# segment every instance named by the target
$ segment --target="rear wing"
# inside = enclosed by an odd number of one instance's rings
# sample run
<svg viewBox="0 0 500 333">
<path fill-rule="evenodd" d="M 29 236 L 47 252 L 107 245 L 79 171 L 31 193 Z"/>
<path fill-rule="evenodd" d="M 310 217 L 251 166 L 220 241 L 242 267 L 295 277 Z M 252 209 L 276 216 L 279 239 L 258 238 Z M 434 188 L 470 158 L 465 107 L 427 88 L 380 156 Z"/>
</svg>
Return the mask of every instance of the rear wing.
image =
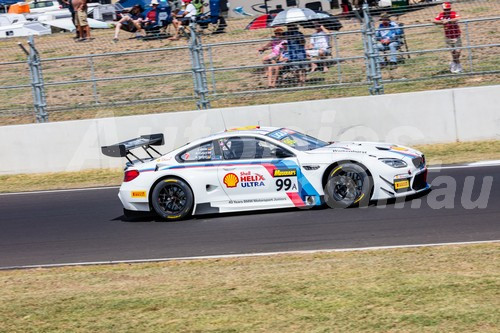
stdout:
<svg viewBox="0 0 500 333">
<path fill-rule="evenodd" d="M 160 156 L 163 155 L 151 146 L 159 146 L 164 144 L 164 137 L 161 133 L 159 134 L 153 134 L 140 136 L 139 138 L 131 139 L 114 145 L 106 146 L 101 146 L 102 153 L 107 156 L 114 157 L 125 157 L 131 163 L 133 163 L 129 157 L 130 154 L 139 161 L 144 162 L 144 159 L 139 158 L 130 151 L 136 148 L 142 147 L 147 154 L 153 159 L 153 156 L 149 150 L 153 151 Z"/>
</svg>

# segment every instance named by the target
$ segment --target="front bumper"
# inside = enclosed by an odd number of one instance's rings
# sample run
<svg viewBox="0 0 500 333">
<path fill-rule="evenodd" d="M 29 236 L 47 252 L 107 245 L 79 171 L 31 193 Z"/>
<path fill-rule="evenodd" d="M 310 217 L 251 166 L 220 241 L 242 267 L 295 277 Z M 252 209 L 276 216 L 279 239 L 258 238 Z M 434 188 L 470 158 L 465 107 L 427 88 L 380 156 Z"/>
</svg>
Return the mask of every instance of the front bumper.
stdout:
<svg viewBox="0 0 500 333">
<path fill-rule="evenodd" d="M 387 199 L 400 197 L 404 197 L 419 193 L 429 189 L 431 187 L 427 182 L 427 177 L 428 171 L 426 167 L 425 168 L 412 170 L 411 174 L 406 175 L 402 174 L 391 174 L 379 175 L 380 178 L 377 183 L 378 184 L 377 193 L 374 197 L 374 199 Z"/>
</svg>

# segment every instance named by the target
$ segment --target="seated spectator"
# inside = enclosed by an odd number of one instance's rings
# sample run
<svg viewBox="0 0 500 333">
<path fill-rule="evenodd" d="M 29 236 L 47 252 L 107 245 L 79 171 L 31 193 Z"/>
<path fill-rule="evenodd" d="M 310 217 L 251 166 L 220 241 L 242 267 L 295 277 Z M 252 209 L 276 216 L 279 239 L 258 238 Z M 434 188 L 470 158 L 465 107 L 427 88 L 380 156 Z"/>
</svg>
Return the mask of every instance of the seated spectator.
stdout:
<svg viewBox="0 0 500 333">
<path fill-rule="evenodd" d="M 274 35 L 271 40 L 266 44 L 257 50 L 261 53 L 270 48 L 271 52 L 263 57 L 263 64 L 275 64 L 284 60 L 282 58 L 283 53 L 286 48 L 286 41 L 283 37 L 283 29 L 277 27 L 274 31 Z M 266 74 L 268 81 L 268 88 L 275 88 L 280 66 L 268 66 L 266 69 Z"/>
<path fill-rule="evenodd" d="M 399 46 L 399 39 L 402 34 L 402 32 L 397 23 L 391 21 L 389 15 L 386 13 L 382 13 L 380 19 L 381 23 L 376 31 L 375 37 L 378 42 L 377 47 L 379 51 L 383 51 L 390 50 L 390 64 L 393 68 L 397 67 L 397 50 Z"/>
<path fill-rule="evenodd" d="M 192 4 L 192 0 L 182 0 L 186 7 L 184 11 L 181 11 L 177 9 L 173 11 L 173 19 L 172 23 L 174 27 L 175 31 L 174 36 L 170 40 L 179 40 L 179 33 L 181 26 L 188 26 L 190 22 L 192 17 L 196 16 L 197 12 L 196 7 Z"/>
<path fill-rule="evenodd" d="M 115 29 L 115 34 L 113 40 L 114 42 L 118 42 L 118 36 L 121 29 L 133 33 L 135 32 L 141 35 L 136 37 L 141 37 L 145 36 L 145 32 L 143 28 L 142 29 L 142 24 L 144 20 L 143 12 L 143 8 L 139 5 L 134 5 L 129 12 L 124 14 L 122 18 L 117 22 Z"/>
<path fill-rule="evenodd" d="M 143 28 L 147 29 L 156 26 L 157 24 L 156 19 L 157 21 L 157 9 L 159 5 L 159 4 L 158 0 L 152 0 L 150 4 L 152 8 L 146 15 L 145 19 L 142 23 Z"/>
<path fill-rule="evenodd" d="M 305 49 L 305 40 L 304 35 L 300 32 L 298 27 L 295 23 L 291 25 L 288 25 L 287 31 L 283 34 L 287 41 L 287 52 L 283 56 L 291 62 L 302 62 L 307 60 L 307 57 Z M 296 64 L 292 65 L 297 71 L 299 81 L 299 85 L 303 86 L 305 84 L 306 76 L 306 72 L 307 64 L 303 63 L 301 64 Z"/>
<path fill-rule="evenodd" d="M 309 58 L 317 58 L 322 59 L 327 56 L 331 55 L 331 51 L 330 38 L 328 34 L 330 32 L 322 25 L 316 23 L 315 28 L 316 32 L 311 35 L 310 42 L 306 50 L 306 53 Z M 311 63 L 311 72 L 314 72 L 319 65 L 315 63 Z M 323 71 L 326 72 L 328 71 L 328 67 L 323 64 Z"/>
</svg>

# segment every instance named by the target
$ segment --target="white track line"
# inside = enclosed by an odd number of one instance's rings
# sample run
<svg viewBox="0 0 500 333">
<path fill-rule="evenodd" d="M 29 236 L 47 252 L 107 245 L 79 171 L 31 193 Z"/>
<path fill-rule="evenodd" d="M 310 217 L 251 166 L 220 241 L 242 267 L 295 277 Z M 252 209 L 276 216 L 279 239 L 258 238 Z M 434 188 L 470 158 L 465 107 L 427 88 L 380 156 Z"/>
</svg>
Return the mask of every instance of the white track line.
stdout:
<svg viewBox="0 0 500 333">
<path fill-rule="evenodd" d="M 53 264 L 27 265 L 0 267 L 0 270 L 27 269 L 40 268 L 52 268 L 72 266 L 108 265 L 115 264 L 124 264 L 162 262 L 174 261 L 191 260 L 222 259 L 256 257 L 282 255 L 297 255 L 323 253 L 348 252 L 377 250 L 410 248 L 429 247 L 456 245 L 468 245 L 490 243 L 498 243 L 500 240 L 491 240 L 487 241 L 454 242 L 444 243 L 419 244 L 405 245 L 383 246 L 354 248 L 332 249 L 309 250 L 299 251 L 266 252 L 260 253 L 251 253 L 235 254 L 221 255 L 201 256 L 183 257 L 167 258 L 145 259 L 125 260 L 105 261 L 83 262 Z"/>
</svg>

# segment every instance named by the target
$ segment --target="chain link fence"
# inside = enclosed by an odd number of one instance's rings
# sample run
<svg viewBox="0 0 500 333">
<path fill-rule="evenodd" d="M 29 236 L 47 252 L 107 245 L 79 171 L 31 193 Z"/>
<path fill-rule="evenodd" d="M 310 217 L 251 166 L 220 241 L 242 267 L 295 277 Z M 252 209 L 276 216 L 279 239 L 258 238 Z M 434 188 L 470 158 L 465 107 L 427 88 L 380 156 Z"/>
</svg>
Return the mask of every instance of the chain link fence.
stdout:
<svg viewBox="0 0 500 333">
<path fill-rule="evenodd" d="M 449 47 L 445 42 L 443 28 L 432 23 L 433 18 L 442 10 L 439 2 L 426 2 L 388 11 L 392 20 L 398 23 L 404 32 L 397 54 L 397 64 L 388 65 L 391 55 L 378 50 L 374 35 L 383 9 L 366 7 L 339 15 L 342 29 L 328 33 L 331 49 L 326 57 L 284 63 L 263 61 L 264 54 L 257 52 L 262 46 L 271 41 L 272 29 L 245 30 L 252 18 L 229 20 L 225 34 L 213 34 L 192 27 L 190 34 L 179 41 L 123 39 L 113 44 L 111 31 L 95 31 L 93 42 L 74 43 L 69 34 L 59 34 L 20 40 L 0 40 L 0 71 L 0 123 L 5 124 L 39 121 L 74 119 L 183 110 L 236 105 L 267 103 L 420 90 L 500 83 L 500 0 L 468 1 L 453 2 L 453 9 L 461 15 L 459 23 L 462 34 L 462 46 Z M 449 72 L 452 49 L 460 50 L 463 72 L 456 74 Z M 275 86 L 270 88 L 267 72 L 273 68 L 278 72 Z M 315 30 L 301 27 L 307 43 Z M 298 73 L 303 70 L 307 73 L 302 78 Z"/>
</svg>

